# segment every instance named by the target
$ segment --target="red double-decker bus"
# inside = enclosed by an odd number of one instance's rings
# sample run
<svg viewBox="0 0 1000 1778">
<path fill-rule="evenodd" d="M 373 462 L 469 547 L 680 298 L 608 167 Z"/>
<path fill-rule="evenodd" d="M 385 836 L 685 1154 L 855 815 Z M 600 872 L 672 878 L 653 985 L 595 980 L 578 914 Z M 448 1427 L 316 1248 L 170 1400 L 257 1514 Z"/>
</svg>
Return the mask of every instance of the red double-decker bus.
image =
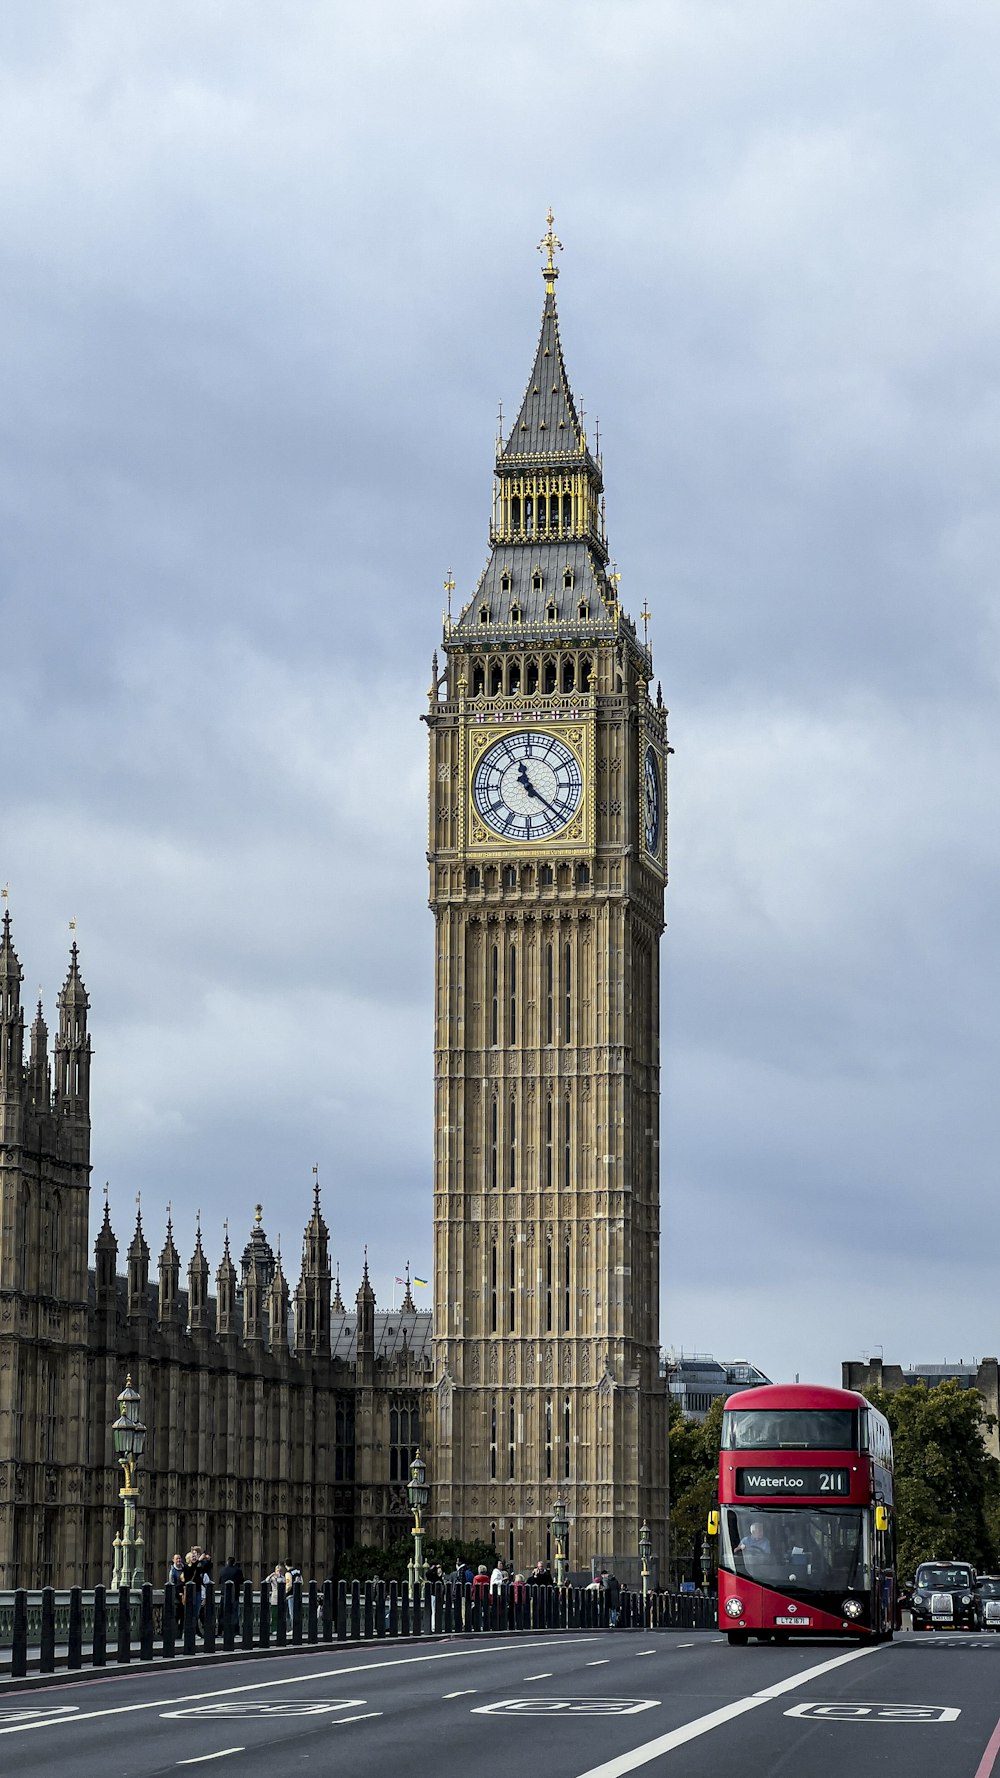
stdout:
<svg viewBox="0 0 1000 1778">
<path fill-rule="evenodd" d="M 798 1384 L 751 1389 L 732 1397 L 724 1413 L 719 1470 L 719 1510 L 710 1517 L 708 1530 L 718 1536 L 719 1623 L 733 1644 L 810 1635 L 852 1636 L 868 1640 L 891 1639 L 897 1623 L 891 1434 L 887 1420 L 862 1395 L 840 1389 Z"/>
</svg>

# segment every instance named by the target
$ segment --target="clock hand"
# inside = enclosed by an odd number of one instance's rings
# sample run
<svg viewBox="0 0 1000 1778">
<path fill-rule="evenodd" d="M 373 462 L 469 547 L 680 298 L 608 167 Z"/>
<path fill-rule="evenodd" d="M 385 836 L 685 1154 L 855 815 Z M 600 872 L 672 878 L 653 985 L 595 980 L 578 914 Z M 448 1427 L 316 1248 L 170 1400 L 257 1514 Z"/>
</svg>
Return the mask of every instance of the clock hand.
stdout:
<svg viewBox="0 0 1000 1778">
<path fill-rule="evenodd" d="M 543 796 L 531 782 L 527 774 L 527 770 L 524 760 L 519 762 L 518 776 L 519 782 L 529 795 L 537 800 L 557 818 L 562 816 L 564 812 L 557 808 Z"/>
</svg>

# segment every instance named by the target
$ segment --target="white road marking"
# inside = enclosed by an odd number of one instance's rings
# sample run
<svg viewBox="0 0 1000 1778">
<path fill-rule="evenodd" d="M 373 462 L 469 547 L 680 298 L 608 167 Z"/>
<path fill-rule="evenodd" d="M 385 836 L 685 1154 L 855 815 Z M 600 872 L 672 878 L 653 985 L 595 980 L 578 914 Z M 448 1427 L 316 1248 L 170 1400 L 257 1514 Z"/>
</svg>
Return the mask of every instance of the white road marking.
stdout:
<svg viewBox="0 0 1000 1778">
<path fill-rule="evenodd" d="M 216 1752 L 175 1762 L 180 1766 L 198 1763 L 202 1763 L 245 1750 L 243 1746 L 220 1750 Z"/>
<path fill-rule="evenodd" d="M 467 1688 L 469 1689 L 455 1691 L 443 1695 L 444 1699 L 452 1699 L 463 1696 L 476 1694 L 478 1688 Z"/>
<path fill-rule="evenodd" d="M 336 1723 L 330 1726 L 340 1726 L 344 1724 L 352 1723 L 383 1716 L 383 1712 L 370 1712 L 353 1716 L 338 1719 Z"/>
<path fill-rule="evenodd" d="M 286 1686 L 311 1683 L 327 1679 L 344 1679 L 356 1673 L 389 1669 L 394 1667 L 460 1658 L 479 1657 L 488 1652 L 492 1654 L 523 1653 L 526 1647 L 565 1646 L 561 1639 L 552 1638 L 525 1644 L 523 1640 L 497 1645 L 487 1651 L 479 1641 L 471 1649 L 458 1649 L 417 1656 L 409 1656 L 296 1675 L 283 1679 L 276 1679 L 193 1694 L 174 1700 L 175 1705 Z M 83 1713 L 78 1711 L 71 1716 L 19 1722 L 0 1728 L 0 1736 L 79 1723 L 100 1718 L 151 1710 L 162 1710 L 164 1699 L 150 1701 Z M 162 1671 L 169 1671 L 169 1667 L 164 1663 Z"/>
<path fill-rule="evenodd" d="M 682 1745 L 732 1721 L 742 1715 L 773 1699 L 841 1666 L 877 1652 L 884 1652 L 884 1648 L 864 1647 L 820 1664 L 766 1689 L 722 1707 L 585 1772 L 578 1778 L 620 1778 Z"/>
<path fill-rule="evenodd" d="M 687 1643 L 685 1644 L 676 1645 L 677 1648 L 684 1649 L 693 1647 L 696 1645 L 693 1643 Z"/>
<path fill-rule="evenodd" d="M 524 1676 L 523 1683 L 531 1682 L 547 1678 L 553 1676 L 551 1672 L 544 1672 L 539 1674 Z"/>
<path fill-rule="evenodd" d="M 636 1658 L 641 1658 L 644 1656 L 650 1656 L 655 1654 L 659 1651 L 655 1650 L 651 1650 L 637 1651 Z"/>
<path fill-rule="evenodd" d="M 604 1664 L 609 1664 L 609 1658 L 602 1659 L 591 1661 L 586 1664 L 590 1667 L 595 1667 Z"/>
</svg>

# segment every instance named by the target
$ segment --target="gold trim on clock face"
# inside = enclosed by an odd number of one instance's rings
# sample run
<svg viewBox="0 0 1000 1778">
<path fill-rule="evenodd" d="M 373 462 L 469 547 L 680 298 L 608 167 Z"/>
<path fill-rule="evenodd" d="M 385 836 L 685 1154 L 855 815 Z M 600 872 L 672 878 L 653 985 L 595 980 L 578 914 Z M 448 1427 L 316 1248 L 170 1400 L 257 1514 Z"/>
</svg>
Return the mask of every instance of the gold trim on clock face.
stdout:
<svg viewBox="0 0 1000 1778">
<path fill-rule="evenodd" d="M 472 802 L 481 820 L 502 839 L 518 842 L 550 838 L 559 834 L 578 811 L 583 798 L 583 772 L 579 757 L 561 738 L 541 731 L 520 730 L 502 736 L 487 748 L 475 768 L 472 781 Z"/>
</svg>

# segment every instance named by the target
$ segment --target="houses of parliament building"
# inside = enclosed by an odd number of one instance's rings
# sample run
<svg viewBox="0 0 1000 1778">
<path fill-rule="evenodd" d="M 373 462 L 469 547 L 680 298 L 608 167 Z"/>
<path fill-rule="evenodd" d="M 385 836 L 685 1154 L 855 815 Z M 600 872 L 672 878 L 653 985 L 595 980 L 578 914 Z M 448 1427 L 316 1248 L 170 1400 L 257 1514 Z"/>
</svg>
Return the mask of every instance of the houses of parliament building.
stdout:
<svg viewBox="0 0 1000 1778">
<path fill-rule="evenodd" d="M 257 1212 L 212 1268 L 199 1231 L 184 1263 L 168 1219 L 155 1263 L 140 1212 L 123 1253 L 107 1209 L 90 1250 L 90 1005 L 73 944 L 51 1045 L 40 1002 L 28 1031 L 10 914 L 0 933 L 0 1587 L 106 1582 L 120 1509 L 110 1427 L 127 1373 L 139 1390 L 148 1439 L 140 1474 L 139 1519 L 150 1577 L 160 1577 L 176 1547 L 237 1552 L 249 1576 L 286 1557 L 321 1579 L 344 1547 L 408 1535 L 407 1468 L 418 1443 L 428 1462 L 430 1535 L 486 1539 L 522 1568 L 544 1556 L 555 1499 L 567 1506 L 571 1568 L 634 1553 L 644 1518 L 656 1552 L 667 1556 L 667 1397 L 659 1366 L 659 955 L 666 875 L 666 716 L 647 645 L 621 606 L 606 540 L 601 456 L 591 449 L 564 365 L 556 308 L 557 242 L 551 220 L 542 244 L 545 294 L 540 333 L 524 399 L 497 451 L 487 568 L 458 617 L 448 616 L 428 691 L 430 904 L 434 920 L 434 1314 L 417 1312 L 408 1286 L 400 1311 L 378 1310 L 366 1268 L 349 1309 L 334 1278 L 319 1186 L 306 1201 L 301 1265 L 294 1285 Z"/>
</svg>

